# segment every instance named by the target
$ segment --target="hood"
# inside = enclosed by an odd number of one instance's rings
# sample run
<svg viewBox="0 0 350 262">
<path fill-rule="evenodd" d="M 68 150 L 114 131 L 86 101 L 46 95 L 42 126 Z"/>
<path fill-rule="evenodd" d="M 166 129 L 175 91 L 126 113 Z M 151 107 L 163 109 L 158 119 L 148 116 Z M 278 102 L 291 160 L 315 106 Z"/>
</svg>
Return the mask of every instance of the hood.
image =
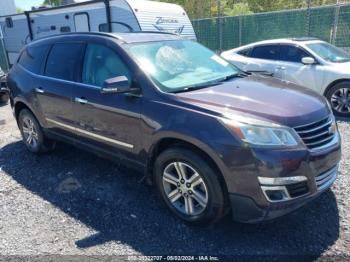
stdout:
<svg viewBox="0 0 350 262">
<path fill-rule="evenodd" d="M 236 78 L 218 85 L 195 91 L 180 93 L 176 95 L 189 106 L 193 106 L 199 109 L 204 109 L 218 115 L 224 116 L 225 115 L 246 115 L 250 117 L 266 120 L 292 127 L 306 124 L 320 120 L 330 114 L 325 98 L 313 91 L 288 82 L 281 81 L 273 78 L 256 75 L 252 75 L 244 78 Z"/>
<path fill-rule="evenodd" d="M 347 62 L 343 63 L 330 63 L 329 65 L 332 70 L 337 73 L 340 73 L 350 75 L 350 62 Z"/>
</svg>

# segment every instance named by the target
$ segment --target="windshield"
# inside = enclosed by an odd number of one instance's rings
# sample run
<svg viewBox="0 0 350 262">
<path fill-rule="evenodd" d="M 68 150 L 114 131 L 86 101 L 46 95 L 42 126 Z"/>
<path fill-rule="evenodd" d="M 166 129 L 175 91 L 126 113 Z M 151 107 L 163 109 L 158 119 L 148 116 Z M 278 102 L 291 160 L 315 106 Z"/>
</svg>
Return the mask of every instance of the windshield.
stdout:
<svg viewBox="0 0 350 262">
<path fill-rule="evenodd" d="M 309 48 L 322 58 L 327 61 L 335 63 L 339 63 L 348 62 L 350 61 L 350 54 L 347 53 L 341 49 L 325 42 L 320 42 L 322 43 L 317 43 L 307 44 L 308 49 Z"/>
<path fill-rule="evenodd" d="M 160 89 L 166 92 L 178 92 L 206 87 L 217 83 L 228 78 L 238 74 L 238 70 L 211 51 L 198 43 L 187 40 L 178 40 L 174 41 L 167 41 L 139 43 L 128 46 L 130 52 L 140 65 L 141 69 L 150 75 L 157 83 Z"/>
</svg>

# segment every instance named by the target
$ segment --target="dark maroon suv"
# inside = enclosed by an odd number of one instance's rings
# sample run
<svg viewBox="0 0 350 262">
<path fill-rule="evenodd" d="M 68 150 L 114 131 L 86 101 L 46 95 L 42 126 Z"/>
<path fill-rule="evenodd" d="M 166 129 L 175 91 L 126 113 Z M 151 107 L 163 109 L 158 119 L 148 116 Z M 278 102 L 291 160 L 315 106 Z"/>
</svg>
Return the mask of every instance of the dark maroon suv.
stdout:
<svg viewBox="0 0 350 262">
<path fill-rule="evenodd" d="M 62 140 L 142 170 L 158 191 L 161 198 L 169 209 L 182 219 L 193 224 L 217 221 L 231 210 L 235 221 L 257 222 L 277 217 L 298 208 L 327 190 L 336 179 L 340 157 L 340 138 L 331 109 L 323 97 L 310 90 L 266 76 L 244 74 L 211 51 L 195 42 L 186 40 L 170 34 L 150 33 L 109 34 L 103 33 L 74 33 L 47 38 L 31 43 L 24 48 L 17 62 L 9 72 L 8 83 L 11 93 L 11 104 L 26 146 L 33 153 L 46 152 L 54 148 L 56 140 Z"/>
</svg>

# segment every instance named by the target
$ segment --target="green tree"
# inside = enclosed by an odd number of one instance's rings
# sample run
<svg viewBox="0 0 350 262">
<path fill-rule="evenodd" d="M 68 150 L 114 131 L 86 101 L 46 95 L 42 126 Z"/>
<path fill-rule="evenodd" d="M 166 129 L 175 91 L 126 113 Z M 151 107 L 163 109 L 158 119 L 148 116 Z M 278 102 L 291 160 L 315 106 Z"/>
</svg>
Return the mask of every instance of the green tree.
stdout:
<svg viewBox="0 0 350 262">
<path fill-rule="evenodd" d="M 16 13 L 23 13 L 24 11 L 22 8 L 18 7 L 16 7 Z"/>
</svg>

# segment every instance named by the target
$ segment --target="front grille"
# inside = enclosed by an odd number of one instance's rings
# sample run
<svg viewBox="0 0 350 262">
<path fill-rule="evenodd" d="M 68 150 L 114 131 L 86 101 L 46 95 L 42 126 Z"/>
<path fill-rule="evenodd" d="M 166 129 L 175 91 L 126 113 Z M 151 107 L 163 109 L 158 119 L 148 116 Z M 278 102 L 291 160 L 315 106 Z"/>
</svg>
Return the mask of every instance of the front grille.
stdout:
<svg viewBox="0 0 350 262">
<path fill-rule="evenodd" d="M 286 187 L 290 196 L 293 198 L 301 196 L 306 194 L 309 193 L 309 189 L 308 186 L 307 181 L 303 181 L 303 182 L 296 183 L 288 185 Z"/>
<path fill-rule="evenodd" d="M 329 170 L 315 177 L 316 183 L 318 190 L 322 190 L 330 186 L 335 180 L 337 176 L 338 170 L 338 165 Z"/>
<path fill-rule="evenodd" d="M 302 139 L 305 145 L 310 149 L 316 149 L 325 145 L 332 141 L 333 137 L 334 139 L 335 134 L 334 130 L 332 128 L 333 122 L 333 118 L 330 116 L 317 122 L 301 126 L 294 128 L 295 130 L 299 135 Z"/>
</svg>

